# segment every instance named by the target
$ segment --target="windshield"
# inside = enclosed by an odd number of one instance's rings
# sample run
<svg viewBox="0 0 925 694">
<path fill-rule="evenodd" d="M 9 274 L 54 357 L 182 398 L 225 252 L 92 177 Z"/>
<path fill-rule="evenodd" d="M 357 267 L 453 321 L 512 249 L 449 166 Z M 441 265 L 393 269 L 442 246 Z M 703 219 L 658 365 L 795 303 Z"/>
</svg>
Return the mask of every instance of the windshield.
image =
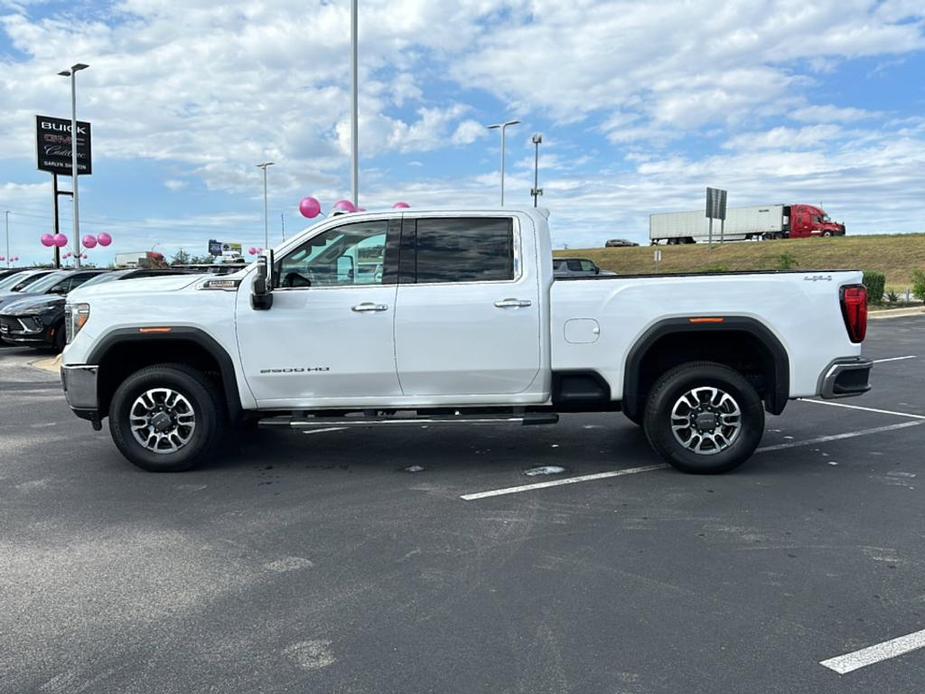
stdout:
<svg viewBox="0 0 925 694">
<path fill-rule="evenodd" d="M 9 276 L 0 281 L 0 291 L 7 291 L 21 280 L 22 280 L 25 275 L 24 271 Z"/>
<path fill-rule="evenodd" d="M 67 277 L 69 273 L 63 273 L 53 272 L 30 284 L 24 291 L 24 293 L 43 293 L 48 289 L 52 287 Z"/>
<path fill-rule="evenodd" d="M 25 288 L 48 274 L 47 272 L 38 272 L 40 273 L 28 274 L 23 273 L 15 276 L 16 280 L 7 287 L 5 287 L 5 291 L 13 291 L 17 292 L 21 291 Z"/>
<path fill-rule="evenodd" d="M 99 275 L 88 280 L 80 285 L 81 287 L 85 287 L 105 283 L 113 280 L 117 280 L 124 275 L 121 273 L 113 272 Z"/>
</svg>

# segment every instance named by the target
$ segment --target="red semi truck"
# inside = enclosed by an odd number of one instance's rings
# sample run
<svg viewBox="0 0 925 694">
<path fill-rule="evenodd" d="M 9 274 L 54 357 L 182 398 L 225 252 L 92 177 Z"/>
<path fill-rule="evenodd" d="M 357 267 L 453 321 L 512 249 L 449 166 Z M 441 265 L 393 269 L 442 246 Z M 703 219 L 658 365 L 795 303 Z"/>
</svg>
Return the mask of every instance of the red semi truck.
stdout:
<svg viewBox="0 0 925 694">
<path fill-rule="evenodd" d="M 841 236 L 845 234 L 845 224 L 831 221 L 828 214 L 819 207 L 803 204 L 785 205 L 781 204 L 728 209 L 723 231 L 719 220 L 713 220 L 713 241 L 732 241 L 745 240 Z M 702 210 L 689 212 L 661 213 L 650 215 L 650 239 L 653 245 L 661 243 L 680 244 L 709 241 L 709 221 Z"/>
</svg>

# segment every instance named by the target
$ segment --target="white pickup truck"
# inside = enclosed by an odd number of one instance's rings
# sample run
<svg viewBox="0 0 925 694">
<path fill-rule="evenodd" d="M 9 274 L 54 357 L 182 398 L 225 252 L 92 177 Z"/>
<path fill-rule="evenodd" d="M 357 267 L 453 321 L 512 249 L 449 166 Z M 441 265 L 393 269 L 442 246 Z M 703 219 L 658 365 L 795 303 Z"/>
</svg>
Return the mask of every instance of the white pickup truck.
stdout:
<svg viewBox="0 0 925 694">
<path fill-rule="evenodd" d="M 114 444 L 132 462 L 149 471 L 186 470 L 210 454 L 228 428 L 244 428 L 268 416 L 379 421 L 396 418 L 520 420 L 524 423 L 552 423 L 563 412 L 620 411 L 643 428 L 653 448 L 677 469 L 714 474 L 735 468 L 752 454 L 764 433 L 764 411 L 779 415 L 789 399 L 808 396 L 839 397 L 866 393 L 871 362 L 860 355 L 867 322 L 867 294 L 858 271 L 832 271 L 598 277 L 554 280 L 547 216 L 542 210 L 505 208 L 469 211 L 391 211 L 337 216 L 307 229 L 244 270 L 221 278 L 182 276 L 114 282 L 71 292 L 66 303 L 68 343 L 63 355 L 62 380 L 70 408 L 98 430 L 107 415 Z"/>
</svg>

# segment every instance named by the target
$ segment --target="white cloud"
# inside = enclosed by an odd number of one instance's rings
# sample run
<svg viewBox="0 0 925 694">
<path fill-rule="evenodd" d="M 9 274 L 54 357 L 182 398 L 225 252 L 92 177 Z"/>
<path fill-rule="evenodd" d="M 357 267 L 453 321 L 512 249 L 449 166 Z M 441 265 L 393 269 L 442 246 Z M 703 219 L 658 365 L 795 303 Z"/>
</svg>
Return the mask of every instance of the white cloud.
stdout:
<svg viewBox="0 0 925 694">
<path fill-rule="evenodd" d="M 188 182 L 180 179 L 168 179 L 164 181 L 164 186 L 172 192 L 176 192 L 181 190 L 187 187 Z"/>
</svg>

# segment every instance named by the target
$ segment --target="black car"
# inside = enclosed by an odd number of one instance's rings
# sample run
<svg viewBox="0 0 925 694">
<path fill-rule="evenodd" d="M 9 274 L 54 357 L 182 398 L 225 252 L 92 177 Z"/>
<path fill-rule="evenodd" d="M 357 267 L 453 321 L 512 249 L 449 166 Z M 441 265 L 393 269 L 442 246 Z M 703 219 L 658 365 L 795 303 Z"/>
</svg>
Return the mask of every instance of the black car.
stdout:
<svg viewBox="0 0 925 694">
<path fill-rule="evenodd" d="M 65 343 L 64 316 L 65 297 L 63 293 L 23 295 L 21 299 L 10 304 L 4 308 L 0 308 L 0 339 L 12 344 L 20 344 L 40 348 L 53 348 L 61 352 Z M 186 270 L 174 269 L 150 269 L 141 268 L 113 271 L 98 270 L 86 271 L 88 276 L 77 282 L 76 275 L 85 273 L 69 273 L 75 280 L 67 289 L 69 291 L 77 286 L 89 286 L 110 281 L 180 274 L 188 274 Z"/>
<path fill-rule="evenodd" d="M 108 271 L 102 270 L 61 270 L 52 272 L 37 280 L 20 292 L 0 295 L 0 339 L 10 343 L 28 344 L 33 346 L 64 348 L 63 309 L 64 297 L 69 291 Z"/>
</svg>

